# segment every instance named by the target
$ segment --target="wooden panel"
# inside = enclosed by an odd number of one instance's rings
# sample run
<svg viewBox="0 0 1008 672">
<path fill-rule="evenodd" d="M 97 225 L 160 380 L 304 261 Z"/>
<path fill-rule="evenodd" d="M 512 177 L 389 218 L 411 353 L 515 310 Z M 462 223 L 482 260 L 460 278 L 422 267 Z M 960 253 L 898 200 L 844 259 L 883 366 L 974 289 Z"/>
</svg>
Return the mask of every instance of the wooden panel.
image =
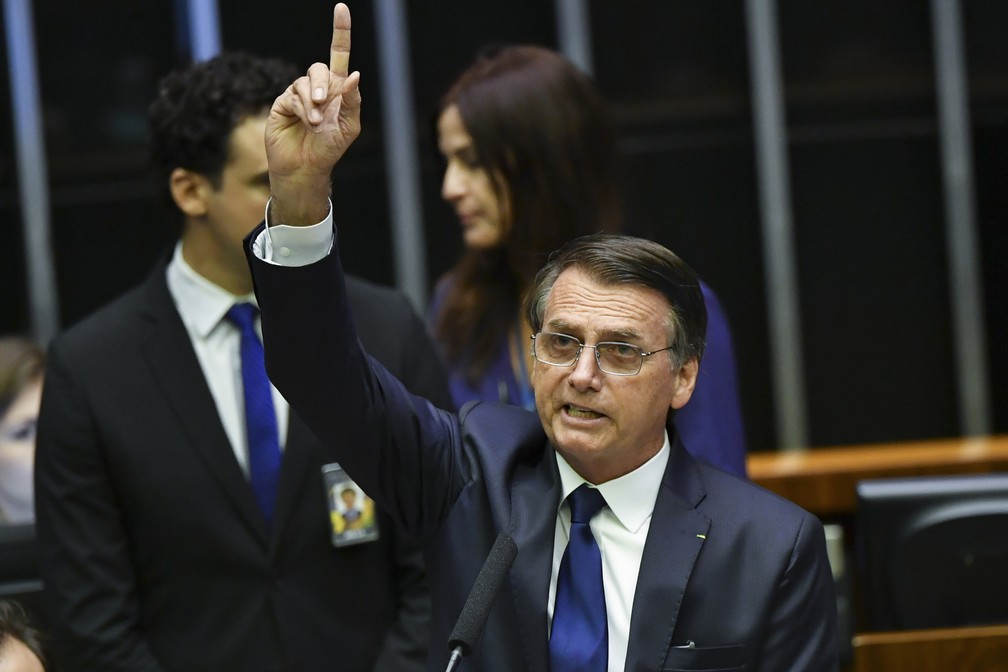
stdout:
<svg viewBox="0 0 1008 672">
<path fill-rule="evenodd" d="M 748 473 L 753 481 L 787 498 L 821 517 L 852 515 L 856 509 L 856 483 L 862 479 L 907 476 L 980 473 L 1008 471 L 1008 435 L 970 439 L 964 438 L 812 449 L 796 452 L 752 453 L 748 458 Z"/>
<path fill-rule="evenodd" d="M 854 672 L 1004 672 L 1008 667 L 1008 625 L 861 634 L 854 637 Z"/>
</svg>

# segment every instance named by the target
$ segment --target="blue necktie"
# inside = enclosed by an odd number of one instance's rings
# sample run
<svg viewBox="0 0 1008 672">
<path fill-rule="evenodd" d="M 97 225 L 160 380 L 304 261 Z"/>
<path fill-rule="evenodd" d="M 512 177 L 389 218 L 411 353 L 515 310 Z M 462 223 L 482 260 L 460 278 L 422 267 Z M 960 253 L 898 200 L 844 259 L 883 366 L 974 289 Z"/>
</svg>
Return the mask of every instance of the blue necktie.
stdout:
<svg viewBox="0 0 1008 672">
<path fill-rule="evenodd" d="M 251 303 L 235 304 L 226 315 L 241 330 L 241 363 L 248 448 L 249 476 L 254 495 L 267 523 L 271 522 L 276 496 L 281 457 L 276 416 L 272 396 L 270 383 L 265 370 L 263 346 L 255 330 L 255 318 L 259 309 Z"/>
<path fill-rule="evenodd" d="M 600 492 L 583 484 L 567 497 L 571 512 L 571 522 L 569 540 L 562 559 L 558 577 L 550 643 L 551 672 L 605 672 L 608 667 L 608 635 L 600 550 L 588 524 L 606 503 Z"/>
</svg>

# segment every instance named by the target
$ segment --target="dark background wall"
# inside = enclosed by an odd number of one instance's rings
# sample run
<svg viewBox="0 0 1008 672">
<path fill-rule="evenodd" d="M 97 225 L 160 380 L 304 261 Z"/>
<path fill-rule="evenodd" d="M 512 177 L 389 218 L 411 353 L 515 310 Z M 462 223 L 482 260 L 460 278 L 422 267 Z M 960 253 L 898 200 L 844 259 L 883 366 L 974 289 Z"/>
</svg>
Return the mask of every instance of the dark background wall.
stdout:
<svg viewBox="0 0 1008 672">
<path fill-rule="evenodd" d="M 929 5 L 921 2 L 814 2 L 782 0 L 778 6 L 810 435 L 813 446 L 958 435 L 957 400 Z M 629 210 L 629 230 L 667 244 L 685 258 L 720 293 L 734 330 L 750 449 L 764 450 L 776 447 L 761 229 L 755 161 L 744 2 L 609 2 L 589 1 L 596 80 L 614 108 L 621 135 L 621 166 Z M 175 1 L 47 0 L 35 19 L 52 207 L 52 239 L 63 325 L 69 325 L 142 279 L 159 254 L 167 252 L 176 232 L 158 216 L 145 178 L 145 109 L 159 77 L 189 57 Z M 1008 431 L 1008 310 L 1008 239 L 1003 222 L 1008 214 L 1008 45 L 1002 35 L 1008 16 L 1005 3 L 962 3 L 968 67 L 977 211 L 995 431 Z M 407 6 L 417 126 L 421 143 L 423 204 L 430 286 L 461 250 L 456 223 L 442 201 L 429 123 L 439 95 L 482 46 L 489 42 L 530 42 L 556 47 L 554 4 L 537 0 L 494 2 L 415 0 Z M 341 228 L 350 271 L 381 282 L 393 282 L 374 16 L 371 2 L 351 2 L 354 24 L 352 67 L 363 71 L 364 133 L 337 170 L 334 194 L 347 214 Z M 286 57 L 303 67 L 327 54 L 332 2 L 319 0 L 278 3 L 259 0 L 219 0 L 223 47 Z M 0 58 L 0 284 L 0 332 L 29 330 L 20 213 L 15 160 L 6 55 Z"/>
</svg>

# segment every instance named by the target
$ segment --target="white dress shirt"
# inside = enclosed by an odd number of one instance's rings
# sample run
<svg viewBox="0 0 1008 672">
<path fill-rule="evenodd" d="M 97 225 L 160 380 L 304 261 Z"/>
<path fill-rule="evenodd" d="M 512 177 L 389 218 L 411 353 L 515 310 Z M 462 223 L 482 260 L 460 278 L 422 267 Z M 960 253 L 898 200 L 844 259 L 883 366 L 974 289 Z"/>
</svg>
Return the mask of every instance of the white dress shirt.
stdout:
<svg viewBox="0 0 1008 672">
<path fill-rule="evenodd" d="M 608 504 L 589 523 L 601 553 L 603 581 L 608 629 L 608 672 L 623 672 L 627 653 L 632 609 L 641 561 L 655 503 L 670 454 L 670 444 L 666 433 L 664 444 L 657 454 L 637 469 L 623 476 L 596 486 Z M 548 613 L 551 624 L 561 561 L 569 539 L 570 510 L 565 498 L 586 481 L 556 452 L 556 458 L 562 485 L 562 496 L 555 528 L 554 548 L 548 607 Z"/>
<path fill-rule="evenodd" d="M 239 465 L 248 476 L 248 447 L 244 408 L 244 394 L 241 374 L 240 329 L 226 318 L 226 313 L 235 303 L 249 302 L 257 305 L 254 294 L 237 296 L 214 284 L 196 272 L 182 257 L 181 242 L 176 245 L 173 257 L 166 270 L 168 288 L 188 334 L 217 408 L 218 413 Z M 288 404 L 276 389 L 271 386 L 281 450 L 285 445 L 288 423 Z M 261 338 L 261 326 L 257 317 L 255 327 Z"/>
</svg>

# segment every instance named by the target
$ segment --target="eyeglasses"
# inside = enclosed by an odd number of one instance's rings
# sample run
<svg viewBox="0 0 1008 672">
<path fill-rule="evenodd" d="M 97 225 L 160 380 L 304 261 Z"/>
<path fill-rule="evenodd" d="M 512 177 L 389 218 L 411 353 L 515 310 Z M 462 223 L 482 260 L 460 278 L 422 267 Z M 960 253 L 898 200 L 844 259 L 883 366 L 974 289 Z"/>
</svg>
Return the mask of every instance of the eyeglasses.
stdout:
<svg viewBox="0 0 1008 672">
<path fill-rule="evenodd" d="M 622 376 L 630 376 L 638 374 L 642 368 L 644 358 L 657 353 L 672 349 L 672 346 L 648 352 L 635 345 L 621 342 L 600 342 L 593 346 L 585 344 L 575 337 L 555 332 L 541 332 L 532 336 L 533 344 L 533 354 L 537 360 L 545 364 L 561 367 L 573 366 L 584 348 L 592 348 L 600 370 L 608 374 Z"/>
</svg>

